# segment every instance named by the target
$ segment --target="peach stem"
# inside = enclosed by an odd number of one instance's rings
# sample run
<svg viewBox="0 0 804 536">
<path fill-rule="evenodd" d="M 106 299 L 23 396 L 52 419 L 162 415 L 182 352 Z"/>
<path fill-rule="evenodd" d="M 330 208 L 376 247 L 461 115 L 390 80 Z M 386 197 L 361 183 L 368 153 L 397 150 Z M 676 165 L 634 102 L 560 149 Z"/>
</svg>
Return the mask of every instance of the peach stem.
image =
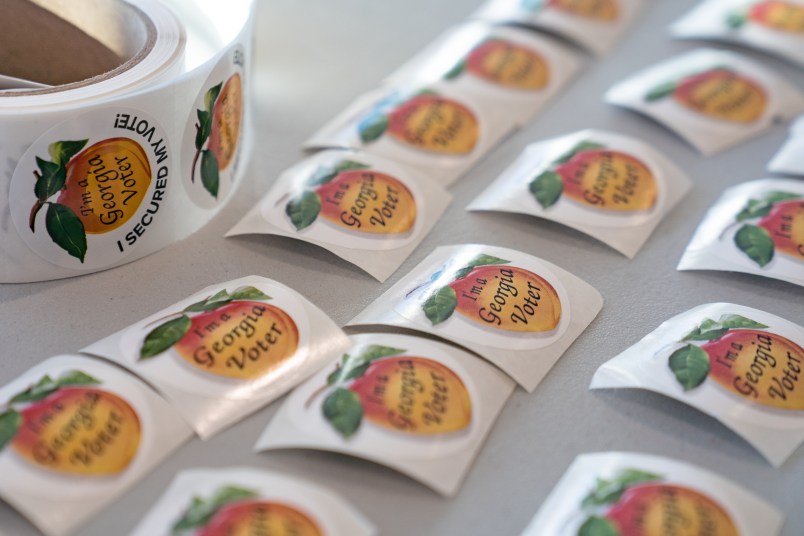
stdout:
<svg viewBox="0 0 804 536">
<path fill-rule="evenodd" d="M 735 222 L 727 226 L 721 233 L 718 237 L 718 241 L 722 241 L 729 230 L 730 230 L 737 225 L 738 225 L 743 222 L 737 221 L 735 221 Z"/>
<path fill-rule="evenodd" d="M 201 152 L 201 150 L 197 149 L 192 162 L 191 171 L 191 182 L 194 183 L 196 165 Z M 200 124 L 196 122 L 195 126 L 197 133 L 200 129 Z"/>
<path fill-rule="evenodd" d="M 329 384 L 325 384 L 314 391 L 306 401 L 304 405 L 305 409 L 309 408 L 313 401 L 323 392 L 331 386 Z M 336 371 L 341 369 L 340 363 L 336 363 Z"/>
</svg>

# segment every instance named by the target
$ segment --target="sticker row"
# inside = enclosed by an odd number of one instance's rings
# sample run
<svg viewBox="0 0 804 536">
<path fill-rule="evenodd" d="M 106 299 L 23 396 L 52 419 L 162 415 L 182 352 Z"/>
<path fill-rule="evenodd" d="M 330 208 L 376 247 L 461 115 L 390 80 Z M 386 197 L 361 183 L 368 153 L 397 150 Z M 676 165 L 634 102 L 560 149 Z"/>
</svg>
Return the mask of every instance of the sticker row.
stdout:
<svg viewBox="0 0 804 536">
<path fill-rule="evenodd" d="M 534 390 L 565 351 L 595 318 L 603 304 L 598 291 L 554 264 L 509 249 L 470 245 L 441 247 L 350 322 L 348 326 L 392 326 L 432 335 L 453 345 L 418 336 L 369 332 L 348 337 L 322 312 L 296 292 L 274 281 L 253 276 L 210 287 L 82 350 L 87 356 L 59 356 L 46 361 L 0 389 L 0 471 L 12 477 L 0 481 L 0 494 L 48 534 L 65 534 L 130 487 L 194 434 L 208 438 L 294 388 L 256 443 L 256 450 L 307 448 L 338 452 L 380 463 L 413 477 L 447 497 L 456 493 L 514 387 L 514 380 L 528 391 Z M 593 379 L 592 388 L 640 387 L 666 394 L 712 415 L 734 429 L 778 467 L 804 440 L 804 399 L 802 387 L 804 328 L 768 313 L 729 303 L 702 306 L 667 322 L 635 346 L 601 367 Z M 81 501 L 64 500 L 79 487 Z"/>
</svg>

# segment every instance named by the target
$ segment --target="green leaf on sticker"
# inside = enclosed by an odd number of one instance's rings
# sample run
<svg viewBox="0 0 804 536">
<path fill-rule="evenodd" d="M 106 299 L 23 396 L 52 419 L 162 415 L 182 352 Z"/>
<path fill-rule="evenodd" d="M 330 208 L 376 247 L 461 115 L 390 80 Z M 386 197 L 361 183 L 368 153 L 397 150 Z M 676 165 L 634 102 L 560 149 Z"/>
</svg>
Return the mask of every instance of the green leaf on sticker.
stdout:
<svg viewBox="0 0 804 536">
<path fill-rule="evenodd" d="M 479 254 L 463 267 L 455 272 L 454 276 L 454 280 L 464 279 L 474 268 L 481 266 L 502 265 L 511 263 L 509 261 L 494 256 L 483 254 Z"/>
<path fill-rule="evenodd" d="M 761 267 L 766 266 L 773 259 L 775 251 L 774 243 L 770 235 L 764 228 L 755 225 L 747 224 L 741 227 L 734 236 L 734 242 L 736 246 Z"/>
<path fill-rule="evenodd" d="M 759 329 L 768 328 L 768 326 L 755 321 L 743 316 L 734 314 L 721 315 L 719 322 L 725 329 Z"/>
<path fill-rule="evenodd" d="M 53 162 L 61 166 L 66 166 L 70 159 L 81 151 L 87 143 L 88 139 L 83 140 L 63 141 L 55 142 L 49 145 L 48 151 Z"/>
<path fill-rule="evenodd" d="M 660 475 L 635 469 L 624 469 L 612 480 L 598 478 L 595 489 L 586 496 L 582 502 L 582 507 L 586 508 L 603 506 L 615 503 L 629 487 L 639 484 L 656 481 L 663 479 Z"/>
<path fill-rule="evenodd" d="M 61 165 L 36 157 L 36 161 L 39 169 L 39 175 L 34 187 L 34 191 L 37 198 L 40 202 L 44 202 L 50 197 L 55 194 L 64 186 L 66 179 L 66 169 Z"/>
<path fill-rule="evenodd" d="M 207 91 L 205 95 L 205 102 L 206 110 L 211 113 L 213 110 L 215 104 L 222 88 L 223 83 L 221 82 Z"/>
<path fill-rule="evenodd" d="M 259 493 L 255 490 L 233 486 L 227 486 L 217 490 L 213 496 L 207 501 L 202 498 L 197 496 L 193 497 L 190 505 L 180 519 L 173 524 L 172 529 L 172 534 L 177 536 L 186 531 L 199 528 L 205 526 L 216 513 L 225 505 L 259 497 Z"/>
<path fill-rule="evenodd" d="M 403 353 L 406 350 L 378 345 L 371 345 L 366 347 L 361 353 L 355 356 L 351 356 L 344 354 L 341 365 L 327 377 L 327 385 L 346 381 L 363 376 L 372 362 L 379 359 Z"/>
<path fill-rule="evenodd" d="M 604 518 L 596 516 L 591 516 L 584 522 L 578 530 L 577 536 L 620 536 L 620 532 L 612 522 Z"/>
<path fill-rule="evenodd" d="M 709 357 L 706 351 L 695 345 L 689 344 L 673 352 L 669 358 L 668 365 L 675 375 L 676 379 L 685 391 L 689 391 L 701 385 L 708 376 L 710 369 Z"/>
<path fill-rule="evenodd" d="M 540 175 L 530 183 L 529 190 L 540 205 L 545 209 L 555 204 L 559 199 L 563 191 L 563 179 L 558 173 L 551 171 L 546 171 Z"/>
<path fill-rule="evenodd" d="M 98 385 L 102 383 L 95 378 L 81 371 L 74 370 L 65 372 L 55 381 L 48 375 L 43 376 L 38 382 L 24 391 L 16 395 L 9 400 L 9 404 L 26 403 L 42 400 L 62 387 L 77 385 Z"/>
<path fill-rule="evenodd" d="M 201 166 L 201 177 L 204 188 L 215 198 L 217 198 L 219 189 L 219 167 L 217 158 L 211 150 L 206 149 L 202 151 Z"/>
<path fill-rule="evenodd" d="M 201 110 L 197 110 L 198 125 L 197 128 L 195 142 L 196 150 L 201 151 L 211 132 L 212 124 L 212 116 L 211 112 Z"/>
<path fill-rule="evenodd" d="M 801 198 L 803 196 L 784 192 L 768 192 L 763 199 L 749 199 L 745 206 L 737 216 L 736 219 L 739 222 L 750 219 L 759 218 L 768 215 L 771 211 L 776 203 L 784 201 L 792 200 Z"/>
<path fill-rule="evenodd" d="M 448 80 L 452 80 L 458 77 L 463 73 L 466 68 L 466 60 L 461 60 L 454 65 L 444 76 L 444 79 Z"/>
<path fill-rule="evenodd" d="M 363 143 L 368 144 L 373 142 L 380 138 L 386 131 L 389 125 L 389 120 L 388 116 L 382 113 L 374 113 L 361 121 L 358 126 L 359 135 Z"/>
<path fill-rule="evenodd" d="M 181 340 L 187 333 L 191 326 L 191 320 L 186 314 L 166 322 L 149 332 L 144 340 L 143 345 L 140 351 L 140 359 L 145 359 L 153 357 L 165 351 Z"/>
<path fill-rule="evenodd" d="M 231 294 L 231 300 L 269 300 L 272 298 L 254 286 L 245 286 L 237 289 Z"/>
<path fill-rule="evenodd" d="M 539 10 L 543 8 L 545 4 L 545 0 L 520 0 L 520 4 L 523 10 L 534 12 Z"/>
<path fill-rule="evenodd" d="M 645 97 L 645 101 L 650 102 L 654 102 L 665 98 L 672 94 L 676 90 L 677 86 L 677 82 L 667 82 L 655 87 L 647 93 Z"/>
<path fill-rule="evenodd" d="M 87 242 L 85 230 L 82 222 L 69 207 L 55 203 L 49 203 L 45 221 L 47 231 L 53 242 L 63 249 L 70 255 L 78 259 L 83 264 L 87 250 Z"/>
<path fill-rule="evenodd" d="M 587 141 L 582 141 L 569 151 L 554 161 L 554 164 L 563 164 L 569 161 L 578 154 L 586 151 L 603 149 L 607 146 L 599 143 Z"/>
<path fill-rule="evenodd" d="M 22 423 L 22 415 L 13 409 L 9 409 L 0 415 L 0 451 L 2 451 L 7 444 L 13 440 L 17 433 Z"/>
<path fill-rule="evenodd" d="M 308 182 L 307 185 L 311 187 L 319 186 L 328 183 L 340 173 L 345 171 L 363 169 L 367 169 L 371 166 L 358 162 L 349 160 L 344 160 L 333 166 L 320 166 Z"/>
<path fill-rule="evenodd" d="M 305 191 L 299 196 L 288 202 L 285 211 L 294 226 L 297 230 L 301 230 L 309 226 L 317 219 L 321 209 L 321 200 L 317 193 L 310 191 Z"/>
<path fill-rule="evenodd" d="M 730 28 L 734 29 L 738 29 L 745 25 L 748 21 L 748 17 L 746 11 L 735 11 L 728 15 L 725 22 Z"/>
<path fill-rule="evenodd" d="M 431 322 L 435 326 L 447 320 L 453 313 L 457 305 L 457 296 L 454 289 L 448 285 L 440 288 L 429 296 L 423 303 L 422 308 L 425 315 Z"/>
<path fill-rule="evenodd" d="M 224 289 L 211 296 L 198 302 L 192 304 L 184 308 L 182 312 L 205 312 L 216 309 L 221 306 L 231 302 L 233 298 L 229 296 L 228 291 Z"/>
<path fill-rule="evenodd" d="M 345 438 L 351 437 L 357 430 L 361 423 L 363 415 L 363 409 L 361 401 L 357 394 L 350 390 L 342 388 L 338 388 L 328 395 L 323 404 L 322 409 L 323 415 L 338 432 Z"/>
</svg>

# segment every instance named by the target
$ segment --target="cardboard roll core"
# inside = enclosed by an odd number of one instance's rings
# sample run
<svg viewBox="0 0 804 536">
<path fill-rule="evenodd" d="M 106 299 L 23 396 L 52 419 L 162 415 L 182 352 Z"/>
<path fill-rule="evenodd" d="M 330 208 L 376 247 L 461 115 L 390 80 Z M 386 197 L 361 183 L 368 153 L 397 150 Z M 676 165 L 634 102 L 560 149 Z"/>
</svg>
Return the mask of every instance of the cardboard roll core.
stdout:
<svg viewBox="0 0 804 536">
<path fill-rule="evenodd" d="M 156 31 L 153 22 L 138 8 L 121 0 L 0 0 L 0 79 L 0 88 L 59 86 L 58 90 L 92 83 L 97 79 L 105 79 L 130 68 L 141 60 L 153 45 Z M 53 91 L 54 87 L 41 90 L 25 90 L 26 94 Z M 20 79 L 19 85 L 12 79 Z"/>
</svg>

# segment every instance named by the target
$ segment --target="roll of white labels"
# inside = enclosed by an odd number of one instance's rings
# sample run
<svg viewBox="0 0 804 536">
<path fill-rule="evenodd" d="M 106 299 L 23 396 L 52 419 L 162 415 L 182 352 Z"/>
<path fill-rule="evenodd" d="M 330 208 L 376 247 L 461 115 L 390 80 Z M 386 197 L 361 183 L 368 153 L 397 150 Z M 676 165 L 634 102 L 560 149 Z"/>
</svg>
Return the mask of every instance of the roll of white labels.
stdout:
<svg viewBox="0 0 804 536">
<path fill-rule="evenodd" d="M 232 0 L 225 3 L 209 0 L 10 0 L 11 10 L 4 11 L 0 27 L 0 219 L 0 283 L 58 279 L 114 267 L 148 255 L 198 230 L 221 209 L 243 174 L 250 143 L 248 111 L 253 0 Z M 26 43 L 25 35 L 44 28 L 51 37 L 11 49 L 10 41 Z"/>
</svg>

